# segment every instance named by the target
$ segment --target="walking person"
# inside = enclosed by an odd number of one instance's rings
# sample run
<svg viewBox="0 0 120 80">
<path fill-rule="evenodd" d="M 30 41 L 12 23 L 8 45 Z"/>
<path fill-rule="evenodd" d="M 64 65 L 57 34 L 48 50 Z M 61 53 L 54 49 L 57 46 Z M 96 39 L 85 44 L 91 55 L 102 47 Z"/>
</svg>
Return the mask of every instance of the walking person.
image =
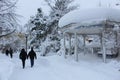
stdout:
<svg viewBox="0 0 120 80">
<path fill-rule="evenodd" d="M 25 67 L 25 62 L 27 58 L 27 54 L 24 48 L 23 48 L 20 53 L 19 57 L 22 61 L 23 70 Z"/>
<path fill-rule="evenodd" d="M 35 51 L 34 52 L 33 47 L 31 47 L 31 50 L 28 54 L 28 58 L 30 58 L 31 66 L 32 68 L 34 65 L 34 59 L 37 59 Z"/>
<path fill-rule="evenodd" d="M 13 56 L 13 52 L 12 48 L 10 48 L 9 52 L 10 54 L 11 59 Z"/>
<path fill-rule="evenodd" d="M 9 51 L 10 50 L 6 49 L 5 53 L 8 57 L 9 52 Z"/>
</svg>

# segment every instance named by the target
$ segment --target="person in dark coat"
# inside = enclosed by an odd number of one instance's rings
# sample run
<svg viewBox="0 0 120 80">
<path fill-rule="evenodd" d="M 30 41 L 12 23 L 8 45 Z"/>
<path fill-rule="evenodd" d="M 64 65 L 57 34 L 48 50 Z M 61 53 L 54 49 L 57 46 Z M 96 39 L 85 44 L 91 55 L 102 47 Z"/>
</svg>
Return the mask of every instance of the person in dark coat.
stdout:
<svg viewBox="0 0 120 80">
<path fill-rule="evenodd" d="M 13 52 L 12 48 L 10 48 L 9 52 L 10 54 L 11 59 L 13 56 Z"/>
<path fill-rule="evenodd" d="M 22 49 L 20 53 L 19 57 L 22 61 L 23 70 L 25 67 L 25 62 L 27 58 L 27 54 L 25 50 L 26 49 Z"/>
<path fill-rule="evenodd" d="M 30 58 L 31 66 L 32 68 L 34 64 L 34 59 L 37 59 L 35 51 L 33 49 L 33 47 L 32 47 L 30 52 L 28 54 L 28 58 Z"/>
<path fill-rule="evenodd" d="M 5 53 L 8 57 L 9 51 L 9 50 L 7 48 Z"/>
</svg>

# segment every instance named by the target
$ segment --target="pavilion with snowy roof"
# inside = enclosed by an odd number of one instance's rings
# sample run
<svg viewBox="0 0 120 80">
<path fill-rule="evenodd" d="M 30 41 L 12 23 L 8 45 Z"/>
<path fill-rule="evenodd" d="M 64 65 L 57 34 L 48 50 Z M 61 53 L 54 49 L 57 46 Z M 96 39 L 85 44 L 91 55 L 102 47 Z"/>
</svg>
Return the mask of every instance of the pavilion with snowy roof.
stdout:
<svg viewBox="0 0 120 80">
<path fill-rule="evenodd" d="M 119 36 L 118 32 L 120 23 L 120 10 L 111 8 L 92 8 L 88 9 L 81 9 L 72 11 L 63 16 L 59 21 L 59 25 L 58 23 L 60 29 L 59 29 L 64 35 L 64 50 L 66 50 L 66 42 L 65 44 L 66 40 L 66 35 L 69 35 L 69 53 L 71 53 L 71 35 L 74 36 L 75 41 L 74 44 L 74 53 L 76 61 L 78 61 L 78 43 L 79 45 L 77 38 L 78 34 L 79 35 L 83 36 L 83 43 L 85 44 L 81 45 L 84 49 L 84 53 L 85 53 L 86 45 L 86 41 L 85 43 L 86 37 L 86 35 L 99 35 L 100 39 L 100 45 L 94 45 L 88 46 L 93 49 L 93 48 L 98 47 L 100 47 L 102 52 L 101 52 L 103 57 L 103 61 L 106 62 L 106 55 L 107 49 L 105 45 L 106 45 L 105 36 L 105 34 L 109 32 L 113 32 L 114 36 L 115 34 L 115 40 L 116 38 L 115 43 L 116 41 L 115 45 L 118 45 L 118 34 Z M 64 54 L 65 56 L 66 58 L 66 54 Z M 112 46 L 113 45 L 109 46 L 112 47 Z"/>
</svg>

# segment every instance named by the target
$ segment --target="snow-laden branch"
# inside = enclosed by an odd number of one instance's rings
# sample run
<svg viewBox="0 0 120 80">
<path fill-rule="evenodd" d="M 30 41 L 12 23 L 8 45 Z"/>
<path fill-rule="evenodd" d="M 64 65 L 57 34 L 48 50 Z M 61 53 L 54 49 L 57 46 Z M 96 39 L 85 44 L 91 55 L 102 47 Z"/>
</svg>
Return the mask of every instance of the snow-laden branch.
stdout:
<svg viewBox="0 0 120 80">
<path fill-rule="evenodd" d="M 10 6 L 6 3 L 8 2 L 3 2 L 6 4 L 7 8 L 3 9 L 0 10 L 0 12 L 6 11 L 14 7 L 15 7 L 15 6 L 18 1 L 19 0 L 16 0 L 13 4 L 12 2 Z M 4 4 L 4 6 L 5 6 L 5 5 Z"/>
<path fill-rule="evenodd" d="M 10 32 L 5 34 L 0 35 L 0 38 L 11 34 L 15 32 L 17 30 L 15 29 Z"/>
</svg>

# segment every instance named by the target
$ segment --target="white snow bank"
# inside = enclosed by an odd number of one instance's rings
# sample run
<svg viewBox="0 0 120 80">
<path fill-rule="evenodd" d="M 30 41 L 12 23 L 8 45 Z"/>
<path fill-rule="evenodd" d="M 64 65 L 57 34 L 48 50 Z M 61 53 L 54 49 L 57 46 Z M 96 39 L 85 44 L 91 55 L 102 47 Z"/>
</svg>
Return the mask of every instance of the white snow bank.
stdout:
<svg viewBox="0 0 120 80">
<path fill-rule="evenodd" d="M 59 27 L 64 27 L 64 26 L 69 24 L 72 23 L 91 23 L 92 22 L 93 23 L 94 22 L 106 20 L 110 20 L 120 22 L 120 15 L 119 17 L 120 13 L 120 10 L 111 8 L 91 8 L 89 9 L 85 8 L 87 9 L 83 9 L 75 10 L 70 12 L 64 16 L 59 20 Z"/>
<path fill-rule="evenodd" d="M 4 55 L 1 55 L 0 53 L 0 80 L 8 80 L 12 73 L 13 69 L 14 66 L 12 62 L 10 62 L 10 59 Z"/>
</svg>

